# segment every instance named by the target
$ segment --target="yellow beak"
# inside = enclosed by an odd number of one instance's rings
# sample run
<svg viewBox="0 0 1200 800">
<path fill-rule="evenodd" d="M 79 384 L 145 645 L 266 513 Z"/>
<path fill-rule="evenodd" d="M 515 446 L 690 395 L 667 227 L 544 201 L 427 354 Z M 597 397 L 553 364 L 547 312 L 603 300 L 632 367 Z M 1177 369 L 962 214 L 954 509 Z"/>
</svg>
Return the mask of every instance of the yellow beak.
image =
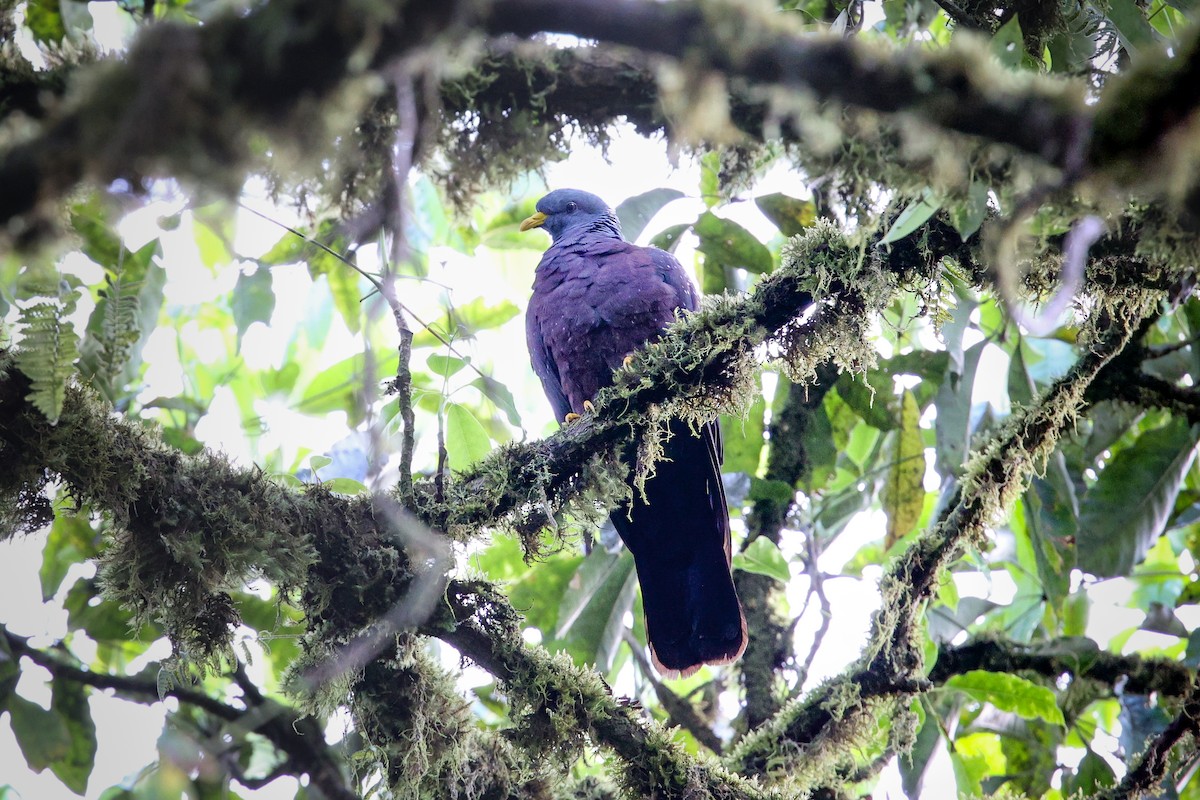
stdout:
<svg viewBox="0 0 1200 800">
<path fill-rule="evenodd" d="M 524 232 L 536 227 L 542 226 L 547 219 L 547 215 L 541 212 L 535 212 L 534 214 L 524 220 L 520 225 L 520 231 Z"/>
</svg>

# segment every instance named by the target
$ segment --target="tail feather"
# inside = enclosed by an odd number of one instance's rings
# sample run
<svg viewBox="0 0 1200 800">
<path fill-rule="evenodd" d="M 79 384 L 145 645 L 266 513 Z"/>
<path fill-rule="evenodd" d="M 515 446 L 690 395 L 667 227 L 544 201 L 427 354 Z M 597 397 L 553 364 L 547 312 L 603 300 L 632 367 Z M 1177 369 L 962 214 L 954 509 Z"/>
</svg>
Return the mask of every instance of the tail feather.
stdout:
<svg viewBox="0 0 1200 800">
<path fill-rule="evenodd" d="M 701 665 L 729 663 L 740 656 L 747 642 L 746 622 L 732 581 L 729 520 L 720 476 L 719 429 L 712 423 L 695 436 L 684 422 L 671 423 L 671 437 L 665 444 L 666 460 L 658 463 L 655 476 L 646 482 L 644 500 L 635 490 L 635 500 L 612 513 L 614 525 L 633 554 L 642 592 L 647 634 L 655 666 L 667 677 L 681 677 L 694 673 Z"/>
</svg>

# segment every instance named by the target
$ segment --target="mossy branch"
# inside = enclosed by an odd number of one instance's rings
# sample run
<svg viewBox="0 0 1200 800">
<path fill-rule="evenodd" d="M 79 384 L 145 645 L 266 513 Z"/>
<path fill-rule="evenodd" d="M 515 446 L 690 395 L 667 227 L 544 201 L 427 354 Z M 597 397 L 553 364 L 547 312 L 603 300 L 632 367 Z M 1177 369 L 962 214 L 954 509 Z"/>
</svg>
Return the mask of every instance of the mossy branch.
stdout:
<svg viewBox="0 0 1200 800">
<path fill-rule="evenodd" d="M 929 674 L 929 681 L 935 685 L 941 685 L 952 676 L 975 670 L 1008 673 L 1029 672 L 1053 680 L 1067 674 L 1078 680 L 1088 680 L 1114 689 L 1120 683 L 1123 692 L 1141 695 L 1157 693 L 1169 697 L 1186 697 L 1191 691 L 1196 674 L 1181 663 L 1162 658 L 1146 658 L 1136 655 L 1121 655 L 1100 650 L 1093 641 L 1081 637 L 1055 640 L 1029 645 L 995 639 L 983 639 L 958 646 L 945 646 L 940 649 L 936 664 Z"/>
<path fill-rule="evenodd" d="M 1036 404 L 1015 412 L 973 459 L 956 495 L 934 527 L 922 536 L 891 566 L 881 582 L 882 606 L 874 618 L 871 638 L 859 661 L 842 675 L 785 708 L 758 731 L 744 738 L 726 759 L 733 770 L 750 774 L 787 773 L 804 787 L 825 781 L 855 743 L 865 743 L 878 735 L 878 718 L 883 714 L 893 714 L 892 738 L 901 748 L 914 732 L 905 720 L 901 701 L 929 686 L 922 674 L 922 654 L 918 634 L 921 611 L 935 593 L 938 580 L 968 546 L 982 542 L 987 529 L 1021 492 L 1032 473 L 1052 451 L 1058 437 L 1085 404 L 1084 393 L 1101 369 L 1126 347 L 1141 320 L 1153 311 L 1157 294 L 1131 299 L 1069 372 L 1045 391 Z M 780 743 L 794 742 L 795 747 L 781 753 Z"/>
<path fill-rule="evenodd" d="M 121 178 L 138 187 L 147 175 L 170 175 L 223 191 L 235 192 L 257 159 L 244 145 L 247 126 L 267 133 L 282 150 L 320 156 L 329 153 L 324 123 L 302 116 L 357 76 L 382 73 L 396 60 L 420 50 L 435 49 L 444 57 L 475 32 L 493 36 L 565 31 L 715 70 L 752 87 L 767 87 L 890 114 L 904 112 L 940 128 L 980 137 L 1077 171 L 1124 162 L 1184 124 L 1200 100 L 1193 91 L 1163 92 L 1196 85 L 1195 33 L 1179 47 L 1180 57 L 1149 59 L 1155 66 L 1136 69 L 1095 112 L 1083 105 L 1083 83 L 1043 78 L 1018 79 L 986 59 L 974 42 L 939 51 L 887 48 L 864 41 L 811 37 L 785 24 L 780 16 L 755 16 L 741 3 L 613 3 L 596 0 L 494 0 L 488 3 L 414 1 L 343 7 L 304 0 L 274 0 L 247 13 L 217 17 L 200 27 L 164 22 L 146 26 L 124 59 L 104 62 L 74 75 L 69 99 L 47 115 L 38 132 L 0 152 L 0 223 L 6 223 L 64 195 L 85 178 L 105 182 Z M 626 89 L 611 97 L 648 92 L 644 74 L 629 73 Z M 1131 129 L 1123 123 L 1142 111 L 1147 122 Z M 1095 124 L 1098 143 L 1088 151 L 1088 132 Z"/>
<path fill-rule="evenodd" d="M 1200 685 L 1193 684 L 1190 693 L 1175 719 L 1160 733 L 1149 741 L 1145 749 L 1138 757 L 1131 768 L 1117 785 L 1097 794 L 1097 800 L 1131 800 L 1147 796 L 1158 791 L 1171 766 L 1171 752 L 1182 742 L 1187 741 L 1193 743 L 1191 758 L 1194 754 L 1194 741 L 1200 737 Z"/>
<path fill-rule="evenodd" d="M 455 581 L 447 593 L 451 618 L 431 620 L 426 632 L 443 640 L 502 681 L 509 696 L 518 742 L 555 752 L 565 749 L 579 755 L 583 734 L 613 749 L 627 765 L 622 781 L 630 796 L 675 798 L 698 797 L 729 798 L 764 798 L 777 796 L 754 783 L 731 773 L 712 760 L 691 757 L 666 729 L 647 720 L 637 707 L 614 698 L 600 676 L 591 669 L 578 667 L 564 654 L 553 655 L 523 643 L 518 615 L 504 596 L 488 583 Z"/>
</svg>

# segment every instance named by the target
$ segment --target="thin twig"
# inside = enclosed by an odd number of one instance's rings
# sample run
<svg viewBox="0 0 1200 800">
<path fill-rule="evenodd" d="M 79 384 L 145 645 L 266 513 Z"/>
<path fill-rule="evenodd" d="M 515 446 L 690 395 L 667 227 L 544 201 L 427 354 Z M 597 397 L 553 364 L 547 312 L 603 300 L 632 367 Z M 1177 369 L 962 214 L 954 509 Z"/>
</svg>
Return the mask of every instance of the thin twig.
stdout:
<svg viewBox="0 0 1200 800">
<path fill-rule="evenodd" d="M 0 635 L 14 655 L 27 657 L 56 677 L 100 689 L 110 689 L 123 694 L 135 702 L 154 704 L 169 696 L 197 708 L 246 732 L 252 731 L 263 736 L 287 756 L 290 774 L 308 774 L 315 789 L 331 800 L 356 800 L 357 794 L 348 788 L 336 762 L 329 752 L 319 729 L 311 719 L 294 720 L 284 717 L 287 707 L 265 699 L 242 672 L 240 680 L 235 676 L 247 702 L 247 709 L 238 709 L 200 692 L 178 686 L 161 689 L 157 681 L 135 676 L 122 676 L 82 669 L 29 644 L 26 638 L 15 635 L 0 624 Z M 216 738 L 205 748 L 219 755 L 222 743 Z"/>
<path fill-rule="evenodd" d="M 810 530 L 805 534 L 806 554 L 804 561 L 806 571 L 810 579 L 810 593 L 815 594 L 819 601 L 821 618 L 821 622 L 814 636 L 807 655 L 799 670 L 797 689 L 804 685 L 812 665 L 830 626 L 832 615 L 830 602 L 824 590 L 823 583 L 824 578 L 817 565 L 819 555 L 815 533 Z"/>
<path fill-rule="evenodd" d="M 404 315 L 404 308 L 396 294 L 395 272 L 410 260 L 411 254 L 404 228 L 408 210 L 407 182 L 413 161 L 413 152 L 418 122 L 412 79 L 398 66 L 393 70 L 398 120 L 392 158 L 395 205 L 391 223 L 392 247 L 391 257 L 382 270 L 381 293 L 391 309 L 399 336 L 397 373 L 394 385 L 403 427 L 399 471 L 399 489 L 402 503 L 411 506 L 413 498 L 412 473 L 413 454 L 415 446 L 415 418 L 412 406 L 412 381 L 410 368 L 413 334 Z"/>
</svg>

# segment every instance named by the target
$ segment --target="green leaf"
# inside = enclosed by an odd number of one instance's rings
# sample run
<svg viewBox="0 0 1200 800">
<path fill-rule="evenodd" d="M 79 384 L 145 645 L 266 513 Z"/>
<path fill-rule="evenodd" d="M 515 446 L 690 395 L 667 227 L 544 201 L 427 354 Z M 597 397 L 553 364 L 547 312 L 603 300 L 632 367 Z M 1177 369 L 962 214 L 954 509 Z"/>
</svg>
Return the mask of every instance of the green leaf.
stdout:
<svg viewBox="0 0 1200 800">
<path fill-rule="evenodd" d="M 79 298 L 79 292 L 65 276 L 52 286 L 39 285 L 28 287 L 33 296 L 45 298 L 23 306 L 18 319 L 18 325 L 24 336 L 21 347 L 16 354 L 17 367 L 31 380 L 28 399 L 52 424 L 57 422 L 65 399 L 67 381 L 75 372 L 75 363 L 79 356 L 78 346 L 79 338 L 69 318 L 74 312 Z"/>
<path fill-rule="evenodd" d="M 977 701 L 989 703 L 1000 710 L 1015 713 L 1025 719 L 1041 719 L 1051 724 L 1061 726 L 1066 724 L 1053 692 L 1047 688 L 1011 674 L 975 670 L 949 678 L 945 685 L 965 693 Z"/>
<path fill-rule="evenodd" d="M 560 604 L 554 638 L 566 644 L 579 660 L 595 663 L 603 672 L 611 667 L 621 641 L 625 615 L 632 608 L 637 586 L 632 554 L 625 548 L 615 555 L 602 548 L 596 548 L 583 560 L 565 588 Z"/>
<path fill-rule="evenodd" d="M 70 567 L 98 555 L 98 533 L 94 531 L 85 514 L 75 515 L 61 512 L 56 514 L 44 547 L 42 565 L 39 572 L 43 600 L 48 601 L 56 594 Z"/>
<path fill-rule="evenodd" d="M 118 603 L 102 596 L 96 578 L 78 580 L 69 590 L 64 602 L 64 608 L 67 612 L 67 623 L 69 631 L 82 630 L 93 640 L 104 643 L 112 643 L 121 647 L 129 646 L 131 639 L 148 642 L 159 635 L 153 625 L 147 625 L 138 630 L 133 627 L 133 614 Z"/>
<path fill-rule="evenodd" d="M 269 323 L 275 307 L 276 298 L 273 289 L 271 273 L 266 267 L 258 267 L 253 274 L 240 273 L 234 289 L 231 304 L 232 315 L 237 329 L 237 341 L 239 350 L 245 331 L 255 322 Z"/>
<path fill-rule="evenodd" d="M 89 258 L 107 270 L 115 270 L 120 262 L 124 247 L 120 238 L 108 222 L 106 210 L 99 197 L 90 194 L 85 200 L 71 205 L 69 210 L 71 227 L 82 239 L 81 251 Z"/>
<path fill-rule="evenodd" d="M 665 229 L 651 239 L 650 244 L 668 252 L 674 252 L 682 236 L 682 234 L 693 226 L 688 223 L 684 223 L 671 226 Z"/>
<path fill-rule="evenodd" d="M 339 410 L 348 412 L 351 425 L 356 425 L 362 418 L 362 405 L 357 399 L 365 378 L 370 375 L 378 381 L 395 374 L 399 356 L 394 352 L 373 351 L 372 356 L 376 359 L 373 370 L 368 371 L 364 355 L 356 354 L 332 365 L 313 378 L 304 388 L 304 393 L 297 405 L 297 410 L 307 414 L 319 415 Z"/>
<path fill-rule="evenodd" d="M 455 374 L 465 367 L 467 362 L 460 358 L 452 356 L 448 356 L 437 353 L 433 353 L 427 357 L 426 362 L 430 369 L 433 373 L 447 378 Z"/>
<path fill-rule="evenodd" d="M 879 243 L 883 245 L 898 241 L 906 237 L 915 231 L 935 213 L 940 209 L 940 202 L 936 200 L 932 188 L 926 188 L 919 197 L 911 201 L 899 214 L 888 231 Z"/>
<path fill-rule="evenodd" d="M 712 209 L 720 200 L 719 188 L 720 154 L 716 151 L 709 151 L 702 156 L 700 160 L 701 171 L 700 182 L 700 191 L 701 197 L 707 208 Z"/>
<path fill-rule="evenodd" d="M 935 422 L 937 465 L 939 472 L 944 475 L 957 475 L 962 471 L 972 433 L 971 416 L 972 395 L 978 365 L 987 341 L 982 341 L 964 351 L 961 373 L 954 372 L 949 361 L 946 375 L 935 398 L 936 417 Z"/>
<path fill-rule="evenodd" d="M 62 42 L 66 32 L 61 13 L 59 0 L 29 0 L 25 12 L 25 24 L 38 42 Z"/>
<path fill-rule="evenodd" d="M 618 205 L 615 211 L 620 223 L 624 237 L 629 241 L 636 241 L 649 222 L 665 205 L 684 196 L 683 192 L 668 188 L 657 188 L 629 198 Z"/>
<path fill-rule="evenodd" d="M 1065 73 L 1072 74 L 1091 62 L 1096 53 L 1096 41 L 1084 31 L 1078 31 L 1066 30 L 1051 38 L 1047 44 L 1050 54 L 1052 71 L 1056 73 Z"/>
<path fill-rule="evenodd" d="M 162 253 L 160 243 L 156 238 L 135 252 L 122 251 L 115 264 L 106 271 L 104 289 L 100 291 L 80 348 L 79 371 L 112 403 L 118 402 L 123 389 L 139 376 L 144 345 L 154 331 L 163 302 L 167 272 L 153 260 Z"/>
<path fill-rule="evenodd" d="M 1175 501 L 1193 459 L 1198 429 L 1189 427 L 1183 418 L 1177 418 L 1160 428 L 1144 433 L 1131 445 L 1118 452 L 1100 474 L 1098 479 L 1082 498 L 1077 540 L 1077 561 L 1080 568 L 1099 577 L 1127 576 L 1161 535 L 1174 508 Z"/>
<path fill-rule="evenodd" d="M 764 444 L 764 419 L 766 407 L 765 399 L 760 393 L 750 407 L 745 418 L 734 416 L 722 415 L 720 421 L 724 450 L 723 473 L 743 473 L 753 476 L 757 473 Z"/>
<path fill-rule="evenodd" d="M 69 745 L 67 752 L 50 764 L 51 771 L 70 789 L 81 796 L 86 792 L 88 781 L 93 768 L 97 747 L 96 732 L 85 689 L 81 684 L 61 678 L 54 678 L 51 684 L 52 694 L 51 710 L 60 720 L 68 733 Z"/>
<path fill-rule="evenodd" d="M 810 200 L 801 200 L 782 193 L 775 193 L 755 197 L 755 203 L 763 213 L 780 231 L 786 237 L 796 236 L 814 224 L 817 215 L 815 204 Z"/>
<path fill-rule="evenodd" d="M 72 748 L 71 733 L 63 719 L 52 711 L 48 711 L 14 693 L 9 696 L 7 707 L 13 732 L 28 766 L 34 773 L 39 773 L 58 761 L 69 758 Z"/>
<path fill-rule="evenodd" d="M 735 569 L 771 577 L 785 584 L 791 579 L 790 569 L 786 560 L 775 543 L 765 536 L 758 536 L 749 543 L 745 550 L 733 556 L 732 565 Z"/>
<path fill-rule="evenodd" d="M 360 275 L 350 266 L 321 251 L 320 256 L 309 263 L 310 274 L 314 280 L 324 273 L 334 305 L 351 333 L 356 334 L 360 332 L 362 325 L 361 299 L 364 295 L 360 281 Z M 320 271 L 314 271 L 314 264 L 320 265 Z"/>
<path fill-rule="evenodd" d="M 963 241 L 967 241 L 980 227 L 986 218 L 988 210 L 989 188 L 985 183 L 974 179 L 970 185 L 967 198 L 960 204 L 956 204 L 949 209 L 951 223 Z"/>
<path fill-rule="evenodd" d="M 1018 15 L 1014 15 L 1006 24 L 996 31 L 990 42 L 990 50 L 1004 66 L 1014 70 L 1020 69 L 1025 55 L 1025 47 L 1022 30 L 1019 23 Z"/>
<path fill-rule="evenodd" d="M 1115 785 L 1116 781 L 1115 775 L 1105 759 L 1089 749 L 1072 775 L 1068 775 L 1063 782 L 1063 792 L 1065 796 L 1091 797 L 1097 795 L 1099 791 Z"/>
<path fill-rule="evenodd" d="M 206 223 L 196 218 L 193 222 L 193 234 L 200 258 L 203 264 L 211 269 L 217 266 L 229 263 L 233 258 L 227 241 L 222 234 Z"/>
<path fill-rule="evenodd" d="M 1076 522 L 1075 497 L 1064 492 L 1073 491 L 1073 487 L 1057 487 L 1054 482 L 1034 475 L 1022 499 L 1027 532 L 1042 590 L 1053 607 L 1059 608 L 1069 592 L 1070 571 L 1055 544 L 1065 542 L 1077 532 Z M 1047 471 L 1065 472 L 1065 465 L 1061 451 L 1051 454 Z"/>
<path fill-rule="evenodd" d="M 452 308 L 441 318 L 424 329 L 416 331 L 412 343 L 414 347 L 435 346 L 454 339 L 470 338 L 482 330 L 497 328 L 520 313 L 520 309 L 513 303 L 506 301 L 490 306 L 485 299 L 479 298 L 464 305 Z"/>
<path fill-rule="evenodd" d="M 451 403 L 446 407 L 446 436 L 445 443 L 451 468 L 457 471 L 461 471 L 487 456 L 492 448 L 491 440 L 486 431 L 471 411 L 461 404 Z"/>
<path fill-rule="evenodd" d="M 896 542 L 915 528 L 922 512 L 925 495 L 923 482 L 925 471 L 924 448 L 919 424 L 920 412 L 914 394 L 906 389 L 901 398 L 900 427 L 896 430 L 891 455 L 891 461 L 882 495 L 882 505 L 888 519 L 885 538 L 885 549 L 891 548 Z"/>
<path fill-rule="evenodd" d="M 516 427 L 521 427 L 521 418 L 515 404 L 515 400 L 510 390 L 503 383 L 490 376 L 482 375 L 470 383 L 504 412 L 510 424 Z"/>
<path fill-rule="evenodd" d="M 846 372 L 839 376 L 835 387 L 839 396 L 864 422 L 880 431 L 890 431 L 898 425 L 898 420 L 888 401 L 892 398 L 892 378 L 890 372 L 873 370 L 857 375 Z"/>
<path fill-rule="evenodd" d="M 773 260 L 768 248 L 743 227 L 732 221 L 717 216 L 711 212 L 704 212 L 694 225 L 694 230 L 700 241 L 697 249 L 706 256 L 706 265 L 710 260 L 723 268 L 740 268 L 756 274 L 771 272 Z"/>
<path fill-rule="evenodd" d="M 343 477 L 336 477 L 324 482 L 323 486 L 333 492 L 344 495 L 354 496 L 366 494 L 367 490 L 366 486 L 359 481 Z"/>
</svg>

